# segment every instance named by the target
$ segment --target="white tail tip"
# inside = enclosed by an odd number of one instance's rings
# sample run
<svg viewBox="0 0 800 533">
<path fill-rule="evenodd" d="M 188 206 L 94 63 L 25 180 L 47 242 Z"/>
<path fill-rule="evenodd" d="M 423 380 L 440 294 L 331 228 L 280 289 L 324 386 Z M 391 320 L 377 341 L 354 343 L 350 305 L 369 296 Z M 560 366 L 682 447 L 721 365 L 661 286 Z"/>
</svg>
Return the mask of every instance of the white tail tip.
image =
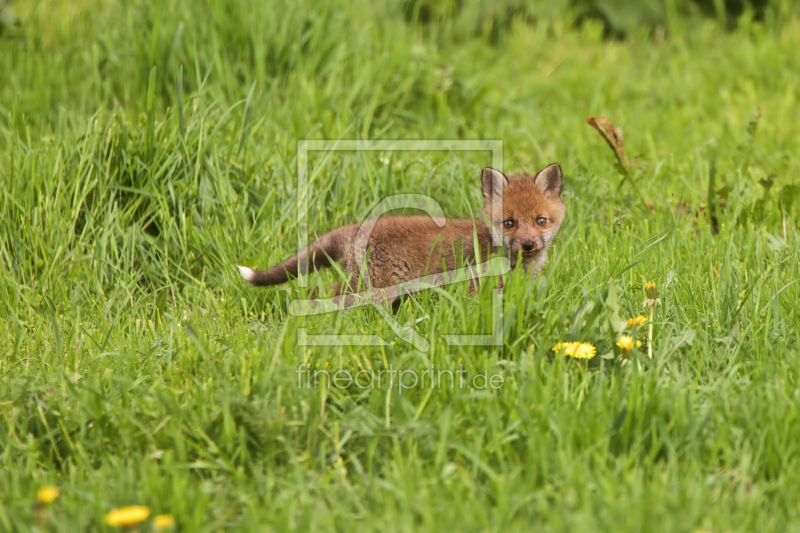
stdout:
<svg viewBox="0 0 800 533">
<path fill-rule="evenodd" d="M 248 282 L 252 282 L 255 276 L 255 272 L 253 269 L 243 266 L 236 265 L 242 277 Z"/>
</svg>

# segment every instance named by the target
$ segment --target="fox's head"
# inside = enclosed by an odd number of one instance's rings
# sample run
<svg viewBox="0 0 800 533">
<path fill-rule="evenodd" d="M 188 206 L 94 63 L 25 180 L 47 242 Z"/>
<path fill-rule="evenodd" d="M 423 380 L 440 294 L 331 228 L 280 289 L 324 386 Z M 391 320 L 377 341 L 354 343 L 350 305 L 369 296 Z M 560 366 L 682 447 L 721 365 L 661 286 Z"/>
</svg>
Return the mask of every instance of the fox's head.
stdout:
<svg viewBox="0 0 800 533">
<path fill-rule="evenodd" d="M 502 231 L 504 248 L 514 263 L 520 252 L 526 263 L 546 251 L 557 233 L 565 214 L 565 205 L 561 198 L 562 188 L 562 173 L 559 165 L 555 163 L 546 167 L 534 176 L 523 174 L 509 178 L 500 171 L 490 168 L 484 168 L 481 176 L 484 201 L 483 212 L 497 230 Z"/>
</svg>

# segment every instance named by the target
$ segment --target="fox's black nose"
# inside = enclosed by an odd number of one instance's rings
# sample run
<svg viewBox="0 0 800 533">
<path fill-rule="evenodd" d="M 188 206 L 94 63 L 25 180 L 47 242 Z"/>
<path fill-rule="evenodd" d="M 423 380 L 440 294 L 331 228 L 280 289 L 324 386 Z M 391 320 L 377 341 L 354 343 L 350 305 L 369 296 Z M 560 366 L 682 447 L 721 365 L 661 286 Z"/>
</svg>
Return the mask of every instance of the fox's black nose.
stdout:
<svg viewBox="0 0 800 533">
<path fill-rule="evenodd" d="M 534 250 L 534 242 L 532 241 L 526 241 L 522 243 L 522 247 L 524 251 L 529 252 Z"/>
</svg>

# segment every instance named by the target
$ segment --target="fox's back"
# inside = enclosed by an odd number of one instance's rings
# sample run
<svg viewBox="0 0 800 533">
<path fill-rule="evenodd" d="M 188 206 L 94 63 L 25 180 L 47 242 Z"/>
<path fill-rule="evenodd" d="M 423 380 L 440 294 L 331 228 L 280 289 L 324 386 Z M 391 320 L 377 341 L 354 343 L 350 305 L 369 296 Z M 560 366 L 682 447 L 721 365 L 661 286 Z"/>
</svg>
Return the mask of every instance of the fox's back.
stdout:
<svg viewBox="0 0 800 533">
<path fill-rule="evenodd" d="M 357 236 L 361 225 L 347 226 L 343 265 L 350 274 L 357 275 L 366 253 L 371 285 L 375 287 L 384 287 L 453 269 L 464 263 L 474 263 L 476 236 L 481 250 L 481 257 L 485 258 L 490 253 L 490 233 L 486 225 L 472 220 L 439 220 L 442 226 L 428 216 L 389 217 L 380 217 L 371 228 L 367 226 L 363 227 L 362 240 L 371 229 L 366 248 Z"/>
</svg>

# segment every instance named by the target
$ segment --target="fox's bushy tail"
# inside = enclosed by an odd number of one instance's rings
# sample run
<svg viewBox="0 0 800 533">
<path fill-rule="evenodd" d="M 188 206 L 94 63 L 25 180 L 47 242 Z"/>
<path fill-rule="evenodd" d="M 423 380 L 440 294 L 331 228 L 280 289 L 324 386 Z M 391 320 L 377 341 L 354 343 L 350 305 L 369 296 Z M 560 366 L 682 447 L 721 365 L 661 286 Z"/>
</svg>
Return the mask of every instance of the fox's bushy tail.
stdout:
<svg viewBox="0 0 800 533">
<path fill-rule="evenodd" d="M 254 286 L 268 286 L 280 284 L 297 277 L 300 266 L 303 262 L 308 262 L 308 271 L 317 270 L 323 268 L 330 267 L 332 263 L 341 259 L 344 252 L 344 233 L 345 227 L 324 235 L 305 250 L 266 270 L 260 271 L 242 266 L 237 266 L 243 278 Z"/>
</svg>

